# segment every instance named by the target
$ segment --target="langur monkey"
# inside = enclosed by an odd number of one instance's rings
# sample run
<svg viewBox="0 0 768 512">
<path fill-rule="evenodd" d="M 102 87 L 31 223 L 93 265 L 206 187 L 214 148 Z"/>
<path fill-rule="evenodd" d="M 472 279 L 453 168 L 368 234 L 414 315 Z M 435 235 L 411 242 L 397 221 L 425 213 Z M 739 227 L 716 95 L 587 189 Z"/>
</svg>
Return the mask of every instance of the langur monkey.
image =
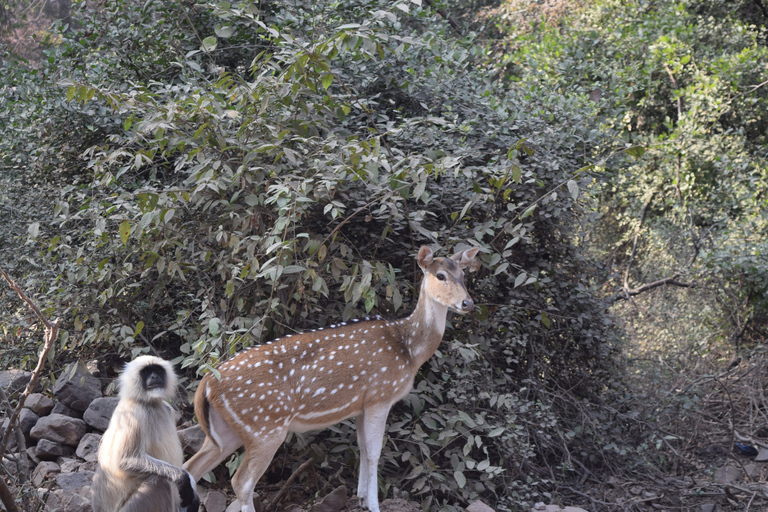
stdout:
<svg viewBox="0 0 768 512">
<path fill-rule="evenodd" d="M 101 441 L 98 452 L 98 466 L 93 482 L 93 512 L 198 512 L 199 501 L 191 475 L 182 468 L 184 461 L 183 451 L 177 432 L 174 414 L 168 402 L 176 393 L 177 377 L 169 361 L 153 356 L 141 356 L 126 365 L 118 380 L 120 400 Z"/>
</svg>

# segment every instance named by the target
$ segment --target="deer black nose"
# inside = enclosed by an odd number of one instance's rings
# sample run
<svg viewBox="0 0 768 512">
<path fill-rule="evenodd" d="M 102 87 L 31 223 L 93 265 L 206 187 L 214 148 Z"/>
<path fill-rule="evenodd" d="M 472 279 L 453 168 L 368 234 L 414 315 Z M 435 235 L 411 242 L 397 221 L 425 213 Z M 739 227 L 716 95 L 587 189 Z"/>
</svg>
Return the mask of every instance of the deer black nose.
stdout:
<svg viewBox="0 0 768 512">
<path fill-rule="evenodd" d="M 462 302 L 462 310 L 466 312 L 469 312 L 473 310 L 474 306 L 473 300 L 471 299 L 464 299 Z"/>
</svg>

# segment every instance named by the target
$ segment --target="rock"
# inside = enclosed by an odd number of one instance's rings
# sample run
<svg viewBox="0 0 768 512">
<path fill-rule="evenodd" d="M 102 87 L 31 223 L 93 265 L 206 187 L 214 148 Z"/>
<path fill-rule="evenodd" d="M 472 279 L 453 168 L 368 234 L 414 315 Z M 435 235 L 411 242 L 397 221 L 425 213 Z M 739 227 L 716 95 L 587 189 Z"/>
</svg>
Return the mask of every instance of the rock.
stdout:
<svg viewBox="0 0 768 512">
<path fill-rule="evenodd" d="M 103 432 L 107 429 L 111 417 L 116 407 L 119 402 L 119 398 L 115 397 L 104 397 L 97 398 L 92 401 L 83 415 L 84 421 L 93 428 Z"/>
<path fill-rule="evenodd" d="M 204 433 L 199 425 L 197 425 L 181 430 L 178 433 L 184 452 L 190 455 L 196 454 L 202 446 L 205 437 Z"/>
<path fill-rule="evenodd" d="M 319 502 L 310 508 L 309 512 L 337 512 L 346 507 L 347 499 L 347 489 L 344 485 L 338 487 Z"/>
<path fill-rule="evenodd" d="M 11 452 L 16 450 L 18 444 L 16 440 L 16 436 L 14 432 L 12 432 L 9 438 L 7 445 L 7 451 Z M 10 418 L 6 418 L 2 420 L 2 425 L 0 428 L 0 433 L 3 433 L 9 430 L 8 429 L 10 424 Z M 0 437 L 2 437 L 2 434 L 0 434 Z"/>
<path fill-rule="evenodd" d="M 466 512 L 494 512 L 494 509 L 493 509 L 481 501 L 478 500 L 472 503 L 466 508 Z"/>
<path fill-rule="evenodd" d="M 714 512 L 715 508 L 715 504 L 710 504 L 702 504 L 701 507 L 701 512 Z"/>
<path fill-rule="evenodd" d="M 389 499 L 385 500 L 380 503 L 380 508 L 382 512 L 421 512 L 421 510 L 414 502 L 399 498 Z"/>
<path fill-rule="evenodd" d="M 733 466 L 728 465 L 718 469 L 715 473 L 715 481 L 720 484 L 731 484 L 741 479 L 743 475 L 742 471 L 738 468 Z"/>
<path fill-rule="evenodd" d="M 80 470 L 81 472 L 86 471 L 95 472 L 97 469 L 98 465 L 97 461 L 87 461 L 82 463 L 81 462 Z"/>
<path fill-rule="evenodd" d="M 58 511 L 62 510 L 62 506 L 58 499 L 53 492 L 49 492 L 48 489 L 40 488 L 37 491 L 40 498 L 45 504 L 44 510 L 45 512 Z"/>
<path fill-rule="evenodd" d="M 80 467 L 80 461 L 74 458 L 68 458 L 62 457 L 56 461 L 60 465 L 61 473 L 71 473 L 79 471 Z"/>
<path fill-rule="evenodd" d="M 41 439 L 37 444 L 35 452 L 38 459 L 43 460 L 54 460 L 60 457 L 65 457 L 73 455 L 76 451 L 73 447 L 51 441 L 47 439 Z"/>
<path fill-rule="evenodd" d="M 86 433 L 83 437 L 77 447 L 76 454 L 79 457 L 89 462 L 97 460 L 97 454 L 101 437 L 101 435 L 93 433 Z"/>
<path fill-rule="evenodd" d="M 75 418 L 81 419 L 83 416 L 83 412 L 74 410 L 60 402 L 55 402 L 54 407 L 51 412 L 51 414 L 59 414 Z"/>
<path fill-rule="evenodd" d="M 77 362 L 69 365 L 63 370 L 59 377 L 53 390 L 54 396 L 61 402 L 72 409 L 79 411 L 85 411 L 93 400 L 102 397 L 101 386 L 99 379 L 90 374 L 87 370 L 86 366 L 81 362 Z"/>
<path fill-rule="evenodd" d="M 768 449 L 764 448 L 760 448 L 760 449 L 757 455 L 754 460 L 756 462 L 764 462 L 768 461 Z"/>
<path fill-rule="evenodd" d="M 78 493 L 82 487 L 90 485 L 93 478 L 93 473 L 89 472 L 81 472 L 60 473 L 56 478 L 57 485 L 63 490 L 73 493 Z"/>
<path fill-rule="evenodd" d="M 59 414 L 51 414 L 51 415 L 40 418 L 30 433 L 31 437 L 36 440 L 44 439 L 74 447 L 76 447 L 86 432 L 86 424 L 83 420 L 66 416 Z"/>
<path fill-rule="evenodd" d="M 60 489 L 53 492 L 60 505 L 59 506 L 56 512 L 92 512 L 91 500 L 83 497 L 77 493 L 73 493 Z"/>
<path fill-rule="evenodd" d="M 32 482 L 35 487 L 40 487 L 43 483 L 47 479 L 51 476 L 60 474 L 60 467 L 57 463 L 50 461 L 45 461 L 38 464 L 32 474 Z"/>
<path fill-rule="evenodd" d="M 760 471 L 763 465 L 759 464 L 750 463 L 744 465 L 744 470 L 747 476 L 751 478 L 760 478 Z"/>
<path fill-rule="evenodd" d="M 588 512 L 582 508 L 570 506 L 562 507 L 558 505 L 553 504 L 549 505 L 545 505 L 541 502 L 536 504 L 532 510 L 532 512 Z"/>
<path fill-rule="evenodd" d="M 11 370 L 0 371 L 0 388 L 4 389 L 8 395 L 16 393 L 25 389 L 31 378 L 32 374 L 33 373 L 22 370 L 15 369 Z"/>
<path fill-rule="evenodd" d="M 38 464 L 42 461 L 37 457 L 36 448 L 35 446 L 31 446 L 27 448 L 27 454 L 29 458 L 34 464 Z"/>
<path fill-rule="evenodd" d="M 32 429 L 40 418 L 40 416 L 33 411 L 26 408 L 22 408 L 20 412 L 19 419 L 19 425 L 27 443 L 29 445 L 31 440 L 30 433 Z"/>
<path fill-rule="evenodd" d="M 226 502 L 226 496 L 222 493 L 218 491 L 209 491 L 201 498 L 201 502 L 205 508 L 206 512 L 223 512 L 227 509 Z"/>
<path fill-rule="evenodd" d="M 226 512 L 240 512 L 241 508 L 237 499 L 236 499 L 227 507 Z M 253 497 L 253 503 L 255 512 L 264 512 L 264 508 L 263 505 L 258 497 Z"/>
<path fill-rule="evenodd" d="M 40 393 L 31 393 L 24 402 L 24 407 L 31 410 L 39 416 L 45 416 L 51 413 L 55 403 L 48 397 Z"/>
</svg>

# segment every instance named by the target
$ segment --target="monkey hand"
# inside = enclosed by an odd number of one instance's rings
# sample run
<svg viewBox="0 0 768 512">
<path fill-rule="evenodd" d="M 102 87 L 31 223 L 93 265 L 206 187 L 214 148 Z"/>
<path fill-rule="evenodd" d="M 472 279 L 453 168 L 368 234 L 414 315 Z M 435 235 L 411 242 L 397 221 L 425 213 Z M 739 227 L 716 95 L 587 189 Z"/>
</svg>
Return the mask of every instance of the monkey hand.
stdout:
<svg viewBox="0 0 768 512">
<path fill-rule="evenodd" d="M 200 503 L 199 498 L 196 492 L 196 487 L 192 477 L 187 471 L 186 474 L 178 484 L 179 493 L 181 501 L 180 506 L 180 512 L 198 512 Z"/>
</svg>

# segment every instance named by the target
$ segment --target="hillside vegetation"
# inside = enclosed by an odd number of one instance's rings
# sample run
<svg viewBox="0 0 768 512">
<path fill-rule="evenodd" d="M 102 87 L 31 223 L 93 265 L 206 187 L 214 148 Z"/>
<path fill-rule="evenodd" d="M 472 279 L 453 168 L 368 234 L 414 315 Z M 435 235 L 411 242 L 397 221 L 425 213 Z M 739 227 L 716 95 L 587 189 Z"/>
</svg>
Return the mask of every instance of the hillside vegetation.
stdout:
<svg viewBox="0 0 768 512">
<path fill-rule="evenodd" d="M 71 19 L 37 33 L 43 57 L 25 61 L 16 43 L 3 46 L 0 88 L 0 268 L 13 275 L 48 315 L 62 317 L 62 332 L 50 369 L 52 376 L 66 360 L 99 358 L 112 366 L 143 353 L 159 354 L 177 363 L 190 399 L 201 376 L 238 350 L 282 335 L 374 314 L 397 319 L 414 307 L 419 274 L 413 258 L 423 243 L 445 255 L 470 246 L 481 247 L 481 267 L 466 280 L 477 307 L 474 316 L 452 316 L 442 346 L 417 377 L 415 389 L 390 415 L 380 474 L 383 494 L 417 501 L 424 510 L 459 510 L 477 498 L 502 511 L 528 510 L 535 502 L 581 503 L 596 511 L 698 506 L 706 498 L 737 511 L 766 500 L 764 494 L 710 493 L 711 476 L 729 457 L 705 461 L 698 455 L 710 443 L 731 450 L 734 438 L 760 445 L 766 410 L 762 399 L 768 277 L 767 242 L 768 17 L 761 1 L 620 1 L 480 4 L 365 0 L 333 2 L 214 2 L 109 0 L 100 3 L 72 2 Z M 295 437 L 282 448 L 268 477 L 275 480 L 311 455 L 329 483 L 353 481 L 358 455 L 352 422 Z M 40 334 L 12 293 L 0 294 L 0 354 L 4 367 L 34 367 Z M 25 20 L 5 15 L 0 22 L 5 37 Z M 681 486 L 670 492 L 656 488 L 665 476 Z M 9 5 L 21 11 L 35 3 L 18 0 Z"/>
</svg>

